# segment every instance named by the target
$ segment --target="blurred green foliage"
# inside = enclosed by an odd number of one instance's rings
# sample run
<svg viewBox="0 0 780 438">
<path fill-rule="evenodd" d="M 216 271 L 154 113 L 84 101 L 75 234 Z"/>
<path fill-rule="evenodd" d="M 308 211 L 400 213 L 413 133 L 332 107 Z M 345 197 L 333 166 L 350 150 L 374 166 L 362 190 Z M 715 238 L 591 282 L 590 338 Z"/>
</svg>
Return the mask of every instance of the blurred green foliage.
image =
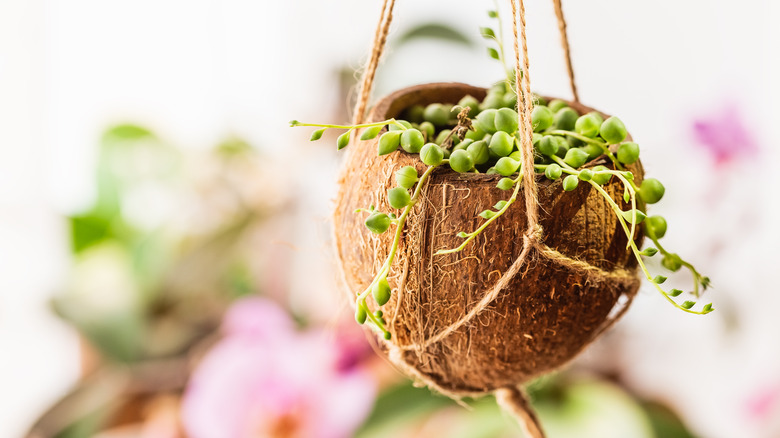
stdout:
<svg viewBox="0 0 780 438">
<path fill-rule="evenodd" d="M 193 152 L 175 149 L 145 127 L 129 124 L 111 127 L 102 137 L 95 176 L 97 197 L 87 210 L 69 217 L 74 264 L 71 279 L 65 291 L 54 299 L 53 306 L 57 313 L 76 327 L 107 359 L 129 362 L 181 354 L 216 328 L 222 313 L 232 299 L 256 291 L 256 283 L 240 243 L 244 235 L 267 214 L 264 210 L 239 199 L 220 223 L 203 233 L 199 227 L 200 213 L 220 215 L 225 194 L 239 198 L 238 178 L 257 162 L 258 156 L 248 143 L 238 138 L 228 139 L 209 151 L 204 164 L 190 156 Z M 191 216 L 184 215 L 179 204 L 187 201 L 196 204 Z M 209 190 L 218 192 L 210 197 Z"/>
<path fill-rule="evenodd" d="M 693 438 L 675 413 L 663 404 L 638 400 L 618 385 L 595 376 L 579 376 L 565 372 L 554 376 L 538 379 L 528 387 L 529 394 L 550 438 Z M 514 419 L 500 410 L 491 396 L 478 399 L 465 399 L 468 410 L 447 398 L 433 393 L 426 388 L 418 388 L 409 383 L 403 383 L 382 391 L 369 418 L 355 436 L 359 438 L 423 437 L 435 430 L 437 436 L 452 438 L 507 438 L 519 436 L 520 430 Z"/>
</svg>

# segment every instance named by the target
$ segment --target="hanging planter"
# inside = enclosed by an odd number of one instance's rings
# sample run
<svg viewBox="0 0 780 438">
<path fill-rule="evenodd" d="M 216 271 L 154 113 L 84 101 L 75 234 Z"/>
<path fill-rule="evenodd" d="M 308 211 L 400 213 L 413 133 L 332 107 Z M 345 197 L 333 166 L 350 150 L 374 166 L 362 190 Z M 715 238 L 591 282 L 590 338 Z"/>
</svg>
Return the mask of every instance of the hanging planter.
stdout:
<svg viewBox="0 0 780 438">
<path fill-rule="evenodd" d="M 456 234 L 479 227 L 485 220 L 479 216 L 480 211 L 507 200 L 508 194 L 496 187 L 501 175 L 456 172 L 444 165 L 431 173 L 407 219 L 387 280 L 393 292 L 389 302 L 381 307 L 393 342 L 382 344 L 400 366 L 410 367 L 445 391 L 474 393 L 487 392 L 526 381 L 564 365 L 615 320 L 609 317 L 614 308 L 625 308 L 638 289 L 639 281 L 635 273 L 636 261 L 626 249 L 627 238 L 606 200 L 590 186 L 569 192 L 562 190 L 562 178 L 552 181 L 541 174 L 536 176 L 540 214 L 539 223 L 544 231 L 544 243 L 528 232 L 525 206 L 519 201 L 460 252 L 436 255 L 438 251 L 458 247 L 465 240 Z M 378 157 L 379 137 L 352 148 L 344 167 L 334 218 L 336 248 L 349 292 L 367 290 L 392 247 L 393 233 L 375 235 L 364 226 L 365 216 L 354 212 L 369 205 L 388 205 L 387 192 L 397 186 L 393 175 L 404 166 L 413 166 L 420 175 L 428 168 L 417 156 L 401 151 Z M 367 124 L 394 118 L 415 105 L 455 104 L 468 94 L 482 100 L 487 90 L 460 84 L 427 84 L 398 91 L 378 102 L 368 118 Z M 627 209 L 620 180 L 615 178 L 601 187 Z M 589 162 L 585 169 L 610 163 L 603 157 Z M 636 182 L 641 184 L 641 164 L 631 166 Z M 581 114 L 593 109 L 569 102 Z M 641 245 L 642 233 L 636 233 L 635 243 Z M 479 308 L 479 314 L 469 315 L 469 310 Z M 370 311 L 380 310 L 373 301 Z"/>
<path fill-rule="evenodd" d="M 666 230 L 666 221 L 660 216 L 646 217 L 646 205 L 660 201 L 665 189 L 656 179 L 644 177 L 637 144 L 632 141 L 621 121 L 579 104 L 569 57 L 560 0 L 554 0 L 566 53 L 574 102 L 538 97 L 530 92 L 523 0 L 511 0 L 516 61 L 513 75 L 488 89 L 455 83 L 426 84 L 397 91 L 377 102 L 364 122 L 363 117 L 392 16 L 393 0 L 384 3 L 370 60 L 364 76 L 352 126 L 291 122 L 292 126 L 317 126 L 310 139 L 318 140 L 326 129 L 339 129 L 338 149 L 350 146 L 340 183 L 334 218 L 334 240 L 345 288 L 354 305 L 357 321 L 369 327 L 382 353 L 411 377 L 453 398 L 495 393 L 500 404 L 518 418 L 530 436 L 540 437 L 544 434 L 518 385 L 565 365 L 625 313 L 640 285 L 640 272 L 673 306 L 690 313 L 705 314 L 712 311 L 711 303 L 694 310 L 695 301 L 676 302 L 681 290 L 661 287 L 667 277 L 651 274 L 642 259 L 659 254 L 664 267 L 674 272 L 685 266 L 693 275 L 696 298 L 710 282 L 676 254 L 667 251 L 659 242 Z M 493 29 L 482 29 L 483 35 L 500 43 L 489 54 L 503 62 L 503 45 Z M 646 236 L 653 245 L 640 249 Z"/>
</svg>

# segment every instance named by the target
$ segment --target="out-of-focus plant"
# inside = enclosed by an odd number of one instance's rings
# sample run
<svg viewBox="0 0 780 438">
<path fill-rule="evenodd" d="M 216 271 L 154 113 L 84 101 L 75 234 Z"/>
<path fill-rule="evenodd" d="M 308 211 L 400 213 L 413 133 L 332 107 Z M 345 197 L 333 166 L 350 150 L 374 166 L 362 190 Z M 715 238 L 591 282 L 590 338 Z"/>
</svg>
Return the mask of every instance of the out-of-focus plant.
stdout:
<svg viewBox="0 0 780 438">
<path fill-rule="evenodd" d="M 185 351 L 192 343 L 213 331 L 230 300 L 253 290 L 255 281 L 248 269 L 248 250 L 241 242 L 268 213 L 284 202 L 284 190 L 278 190 L 273 197 L 260 195 L 274 189 L 269 167 L 243 140 L 228 140 L 210 151 L 186 151 L 173 148 L 147 129 L 132 125 L 121 125 L 111 129 L 104 135 L 98 161 L 96 201 L 86 212 L 69 217 L 74 257 L 73 275 L 66 291 L 55 299 L 54 306 L 59 314 L 74 325 L 106 357 L 125 362 L 174 355 Z"/>
<path fill-rule="evenodd" d="M 86 368 L 90 371 L 72 391 L 46 412 L 34 426 L 30 434 L 37 437 L 90 437 L 109 426 L 136 424 L 145 429 L 166 428 L 177 435 L 178 421 L 170 421 L 172 412 L 178 411 L 178 397 L 188 377 L 190 356 L 213 336 L 232 300 L 259 291 L 264 272 L 254 262 L 270 249 L 255 245 L 257 235 L 269 232 L 266 219 L 288 202 L 288 194 L 276 167 L 240 139 L 230 139 L 208 150 L 174 148 L 146 128 L 122 124 L 107 131 L 102 139 L 97 166 L 95 201 L 84 212 L 67 218 L 71 227 L 73 262 L 70 279 L 53 301 L 54 310 L 81 333 L 91 347 L 86 357 L 97 359 Z"/>
</svg>

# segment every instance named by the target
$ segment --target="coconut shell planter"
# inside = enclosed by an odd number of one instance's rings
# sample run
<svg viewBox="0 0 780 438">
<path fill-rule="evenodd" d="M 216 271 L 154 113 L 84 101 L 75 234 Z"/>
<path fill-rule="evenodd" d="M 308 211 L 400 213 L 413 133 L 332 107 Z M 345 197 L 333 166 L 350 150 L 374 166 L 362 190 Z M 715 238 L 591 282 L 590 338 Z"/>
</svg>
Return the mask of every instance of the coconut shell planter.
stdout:
<svg viewBox="0 0 780 438">
<path fill-rule="evenodd" d="M 392 14 L 385 4 L 351 126 L 294 122 L 290 125 L 315 127 L 310 140 L 319 140 L 327 129 L 338 130 L 337 149 L 348 147 L 333 218 L 335 248 L 347 297 L 353 305 L 357 322 L 369 328 L 368 332 L 391 362 L 416 380 L 450 397 L 459 397 L 495 393 L 500 404 L 518 418 L 530 436 L 541 437 L 544 433 L 518 386 L 566 364 L 621 317 L 631 304 L 643 276 L 672 305 L 688 313 L 708 314 L 713 308 L 679 297 L 684 291 L 664 288 L 665 276 L 651 274 L 643 259 L 657 256 L 666 270 L 674 272 L 686 267 L 694 279 L 691 294 L 698 298 L 711 282 L 689 263 L 660 245 L 668 224 L 662 216 L 647 216 L 647 205 L 660 201 L 666 189 L 656 178 L 646 178 L 639 157 L 639 145 L 631 139 L 622 121 L 579 103 L 570 62 L 560 1 L 554 0 L 568 62 L 573 101 L 536 96 L 530 90 L 523 1 L 511 0 L 516 61 L 507 78 L 486 89 L 458 83 L 434 83 L 405 88 L 379 100 L 363 120 L 367 101 Z M 482 35 L 499 44 L 488 52 L 505 66 L 501 38 L 491 28 L 482 28 Z M 488 14 L 499 21 L 497 10 Z"/>
<path fill-rule="evenodd" d="M 389 302 L 382 307 L 395 347 L 403 352 L 395 358 L 414 368 L 440 387 L 455 392 L 484 392 L 523 382 L 561 366 L 588 344 L 612 321 L 608 317 L 623 296 L 625 307 L 638 289 L 639 281 L 634 272 L 637 263 L 626 249 L 627 239 L 605 199 L 587 186 L 571 192 L 563 191 L 561 179 L 550 181 L 543 175 L 536 176 L 539 186 L 540 224 L 544 232 L 544 243 L 554 255 L 533 246 L 521 267 L 503 278 L 523 252 L 527 225 L 522 203 L 509 210 L 461 252 L 434 256 L 437 250 L 457 247 L 463 240 L 456 233 L 480 226 L 480 211 L 507 198 L 507 194 L 495 187 L 502 176 L 459 172 L 443 166 L 432 173 L 410 213 L 388 280 L 394 292 Z M 363 225 L 365 215 L 355 214 L 355 210 L 370 205 L 387 205 L 387 191 L 395 187 L 394 172 L 408 164 L 422 173 L 427 167 L 416 157 L 401 150 L 382 157 L 376 154 L 378 138 L 350 149 L 334 216 L 336 250 L 350 292 L 368 288 L 392 244 L 391 232 L 376 236 Z M 369 123 L 390 119 L 417 104 L 456 103 L 468 94 L 482 100 L 487 90 L 460 84 L 427 84 L 398 91 L 378 102 L 368 118 Z M 481 313 L 436 342 L 430 342 L 474 308 L 491 289 L 498 287 L 499 280 L 503 281 L 499 295 Z M 617 202 L 623 203 L 623 189 L 616 178 L 603 186 Z M 641 164 L 631 166 L 637 182 L 641 182 Z M 597 158 L 584 167 L 589 168 L 609 161 Z M 571 104 L 582 114 L 593 110 L 584 106 Z M 643 236 L 638 232 L 634 241 L 639 245 Z"/>
</svg>

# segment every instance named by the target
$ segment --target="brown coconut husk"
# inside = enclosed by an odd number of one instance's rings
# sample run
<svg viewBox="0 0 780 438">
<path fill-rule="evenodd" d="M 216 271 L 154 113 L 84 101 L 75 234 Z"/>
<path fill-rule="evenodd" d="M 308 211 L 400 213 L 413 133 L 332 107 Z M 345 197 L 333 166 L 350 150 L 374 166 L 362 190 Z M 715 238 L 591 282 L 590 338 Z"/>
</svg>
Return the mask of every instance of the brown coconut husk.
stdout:
<svg viewBox="0 0 780 438">
<path fill-rule="evenodd" d="M 525 205 L 519 201 L 460 253 L 434 256 L 437 250 L 457 247 L 463 241 L 455 234 L 474 230 L 483 222 L 478 213 L 509 197 L 509 193 L 496 188 L 499 175 L 459 174 L 443 166 L 435 171 L 421 193 L 421 199 L 410 212 L 399 250 L 388 277 L 394 296 L 383 308 L 392 340 L 376 339 L 381 348 L 396 365 L 423 382 L 449 395 L 474 395 L 515 386 L 565 365 L 625 312 L 639 286 L 635 260 L 627 249 L 627 238 L 609 205 L 589 184 L 580 184 L 576 191 L 564 192 L 559 181 L 537 176 L 540 223 L 543 231 L 541 242 L 528 238 Z M 372 204 L 387 211 L 387 190 L 395 186 L 394 172 L 407 164 L 416 167 L 421 174 L 426 167 L 417 156 L 398 151 L 384 157 L 377 156 L 376 140 L 351 144 L 341 179 L 334 217 L 335 245 L 349 299 L 369 285 L 388 255 L 393 232 L 375 236 L 362 225 L 366 215 L 353 212 Z M 421 85 L 401 90 L 379 101 L 368 117 L 370 123 L 396 116 L 413 104 L 455 103 L 468 94 L 482 100 L 487 90 L 453 82 Z M 603 187 L 624 210 L 630 208 L 622 199 L 623 189 L 616 177 Z M 643 175 L 640 163 L 630 167 L 639 185 Z M 586 167 L 611 164 L 604 156 L 589 163 Z M 569 105 L 582 114 L 592 109 L 571 101 Z M 639 231 L 635 238 L 638 245 L 643 237 Z"/>
</svg>

